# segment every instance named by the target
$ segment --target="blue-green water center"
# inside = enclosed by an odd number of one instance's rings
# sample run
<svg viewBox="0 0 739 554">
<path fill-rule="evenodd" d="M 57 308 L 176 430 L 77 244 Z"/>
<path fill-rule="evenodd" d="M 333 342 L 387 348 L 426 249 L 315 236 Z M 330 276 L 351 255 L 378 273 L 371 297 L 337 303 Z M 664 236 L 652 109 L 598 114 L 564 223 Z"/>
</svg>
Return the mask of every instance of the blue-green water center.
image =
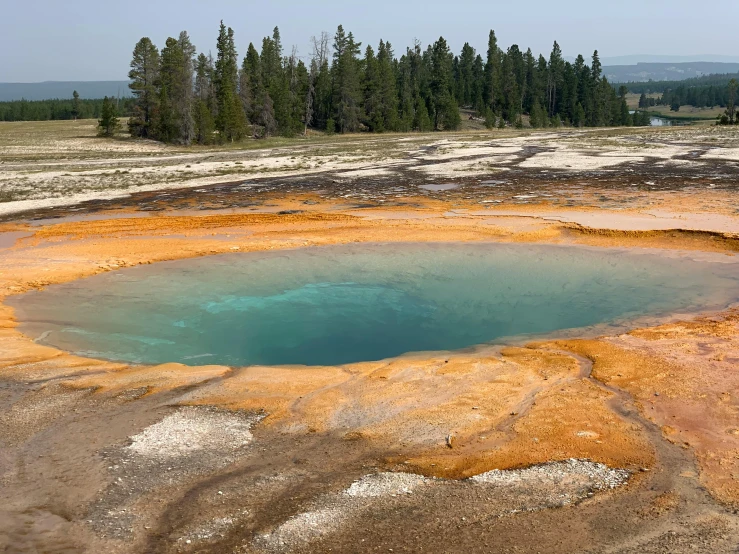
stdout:
<svg viewBox="0 0 739 554">
<path fill-rule="evenodd" d="M 94 357 L 140 363 L 180 362 L 191 365 L 334 364 L 383 359 L 410 352 L 459 349 L 504 338 L 547 333 L 602 324 L 623 324 L 641 317 L 725 307 L 739 296 L 739 282 L 735 263 L 696 261 L 683 257 L 577 247 L 488 244 L 433 243 L 429 244 L 371 244 L 327 247 L 263 253 L 233 254 L 156 264 L 91 277 L 13 299 L 23 331 L 42 343 Z"/>
</svg>

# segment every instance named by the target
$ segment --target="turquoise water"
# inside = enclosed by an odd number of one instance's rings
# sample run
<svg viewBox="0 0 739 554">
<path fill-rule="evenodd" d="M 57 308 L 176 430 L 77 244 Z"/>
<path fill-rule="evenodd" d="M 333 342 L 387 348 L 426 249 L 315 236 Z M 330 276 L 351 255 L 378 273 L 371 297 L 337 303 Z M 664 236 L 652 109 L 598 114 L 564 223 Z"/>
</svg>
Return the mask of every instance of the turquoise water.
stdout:
<svg viewBox="0 0 739 554">
<path fill-rule="evenodd" d="M 328 247 L 252 254 L 232 254 L 144 266 L 96 276 L 12 299 L 24 332 L 40 342 L 90 356 L 139 363 L 181 362 L 190 365 L 333 364 L 382 359 L 414 351 L 453 350 L 514 336 L 542 334 L 605 323 L 618 324 L 642 317 L 726 306 L 739 295 L 736 265 L 621 251 L 552 246 L 450 243 L 446 244 L 377 244 Z"/>
</svg>

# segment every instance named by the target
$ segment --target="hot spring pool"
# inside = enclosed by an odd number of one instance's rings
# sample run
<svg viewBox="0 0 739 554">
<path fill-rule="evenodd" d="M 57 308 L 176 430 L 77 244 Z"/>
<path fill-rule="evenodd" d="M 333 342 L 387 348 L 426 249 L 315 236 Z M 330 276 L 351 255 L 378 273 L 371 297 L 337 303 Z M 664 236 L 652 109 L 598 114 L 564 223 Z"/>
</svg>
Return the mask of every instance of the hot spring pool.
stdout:
<svg viewBox="0 0 739 554">
<path fill-rule="evenodd" d="M 642 317 L 725 307 L 739 298 L 739 273 L 734 263 L 704 262 L 645 253 L 575 247 L 490 244 L 369 244 L 225 255 L 156 264 L 108 273 L 12 298 L 22 331 L 42 343 L 92 357 L 139 363 L 180 362 L 191 365 L 222 364 L 230 365 L 281 364 L 329 365 L 383 359 L 414 351 L 453 350 L 511 337 L 543 334 L 601 324 L 622 324 Z"/>
</svg>

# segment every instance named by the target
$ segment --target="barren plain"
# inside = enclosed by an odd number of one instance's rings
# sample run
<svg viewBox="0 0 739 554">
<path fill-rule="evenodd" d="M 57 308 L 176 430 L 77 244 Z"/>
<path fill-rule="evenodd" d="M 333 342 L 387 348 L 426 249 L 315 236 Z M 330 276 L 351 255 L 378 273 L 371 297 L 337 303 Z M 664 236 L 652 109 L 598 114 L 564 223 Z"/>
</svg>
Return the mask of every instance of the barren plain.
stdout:
<svg viewBox="0 0 739 554">
<path fill-rule="evenodd" d="M 583 336 L 428 356 L 418 354 L 336 367 L 135 366 L 87 358 L 43 346 L 19 332 L 13 310 L 2 303 L 0 315 L 0 543 L 6 552 L 738 552 L 739 538 L 739 311 L 731 306 L 717 314 L 677 314 L 669 321 L 608 336 Z M 715 126 L 635 129 L 464 132 L 456 134 L 316 137 L 204 148 L 178 148 L 140 141 L 96 139 L 93 123 L 0 124 L 0 300 L 38 288 L 132 266 L 189 257 L 356 242 L 493 241 L 643 248 L 675 257 L 734 256 L 739 248 L 739 131 Z"/>
</svg>

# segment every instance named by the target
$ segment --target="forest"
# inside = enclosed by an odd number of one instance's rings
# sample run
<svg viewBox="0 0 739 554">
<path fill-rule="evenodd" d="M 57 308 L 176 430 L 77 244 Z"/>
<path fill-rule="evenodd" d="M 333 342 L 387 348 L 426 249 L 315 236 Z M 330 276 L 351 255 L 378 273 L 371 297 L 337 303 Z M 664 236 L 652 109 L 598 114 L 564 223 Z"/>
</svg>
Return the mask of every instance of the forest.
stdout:
<svg viewBox="0 0 739 554">
<path fill-rule="evenodd" d="M 573 64 L 565 60 L 556 41 L 548 58 L 512 45 L 506 51 L 499 48 L 494 31 L 490 31 L 485 58 L 466 42 L 459 55 L 454 55 L 443 37 L 424 49 L 417 42 L 397 56 L 391 44 L 380 40 L 376 48 L 359 42 L 340 25 L 332 38 L 326 32 L 312 39 L 312 52 L 306 64 L 294 48 L 289 53 L 284 50 L 278 28 L 262 40 L 260 51 L 251 43 L 242 59 L 236 51 L 233 30 L 220 23 L 216 57 L 197 52 L 185 30 L 176 38 L 169 37 L 160 51 L 148 37 L 142 38 L 134 48 L 129 76 L 135 101 L 128 127 L 132 136 L 183 144 L 237 141 L 248 136 L 258 138 L 276 134 L 290 136 L 307 133 L 310 128 L 329 133 L 453 130 L 461 125 L 460 108 L 467 108 L 488 127 L 618 126 L 649 123 L 647 113 L 630 114 L 625 99 L 628 89 L 622 85 L 617 92 L 603 76 L 597 50 L 589 63 L 580 55 Z"/>
<path fill-rule="evenodd" d="M 645 109 L 657 105 L 671 106 L 673 111 L 678 111 L 681 106 L 710 107 L 717 106 L 727 108 L 727 116 L 733 121 L 732 116 L 736 93 L 736 85 L 739 74 L 717 74 L 693 78 L 680 81 L 652 81 L 637 83 L 629 83 L 625 85 L 631 92 L 640 94 L 639 109 Z M 655 92 L 662 96 L 654 97 Z"/>
<path fill-rule="evenodd" d="M 63 120 L 85 119 L 100 118 L 104 99 L 82 99 L 77 96 L 69 99 L 59 99 L 28 101 L 29 100 L 6 101 L 0 102 L 0 121 L 40 121 Z M 115 100 L 117 113 L 124 116 L 131 115 L 133 108 L 133 98 L 124 98 Z"/>
<path fill-rule="evenodd" d="M 681 86 L 692 88 L 699 88 L 713 86 L 718 88 L 725 87 L 732 78 L 739 79 L 739 73 L 726 73 L 724 74 L 713 74 L 676 81 L 657 81 L 631 82 L 625 83 L 630 92 L 639 94 L 644 93 L 663 93 L 668 90 L 673 90 Z"/>
</svg>

